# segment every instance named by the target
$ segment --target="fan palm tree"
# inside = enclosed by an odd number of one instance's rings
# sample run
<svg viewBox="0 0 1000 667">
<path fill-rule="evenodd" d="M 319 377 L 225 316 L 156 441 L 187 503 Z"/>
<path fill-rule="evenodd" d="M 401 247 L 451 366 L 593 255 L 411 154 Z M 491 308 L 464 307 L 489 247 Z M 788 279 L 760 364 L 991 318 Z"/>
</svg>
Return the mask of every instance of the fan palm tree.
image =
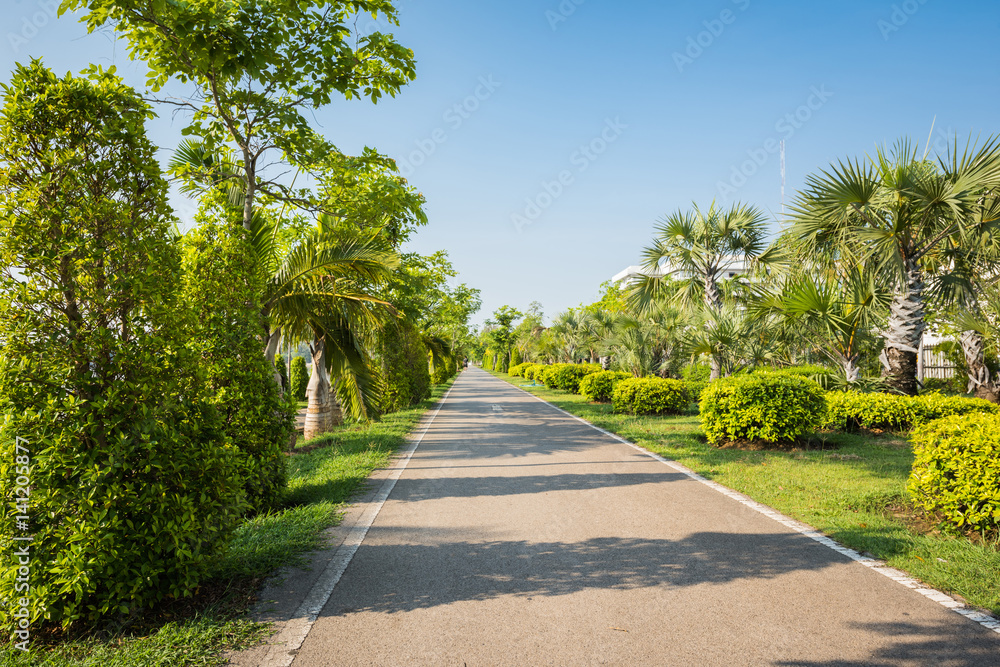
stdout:
<svg viewBox="0 0 1000 667">
<path fill-rule="evenodd" d="M 893 293 L 883 352 L 884 375 L 895 390 L 912 395 L 917 393 L 917 356 L 925 325 L 925 280 L 931 276 L 936 254 L 949 243 L 959 246 L 974 246 L 985 231 L 996 225 L 996 216 L 983 214 L 982 193 L 1000 186 L 1000 142 L 991 137 L 980 149 L 970 142 L 961 153 L 956 143 L 947 156 L 935 162 L 922 157 L 908 140 L 900 140 L 891 151 L 880 147 L 873 158 L 843 162 L 807 179 L 807 186 L 792 205 L 794 226 L 799 236 L 820 245 L 836 249 L 855 266 L 872 265 L 884 276 Z"/>
<path fill-rule="evenodd" d="M 985 360 L 987 337 L 996 333 L 988 311 L 995 312 L 996 301 L 995 288 L 1000 281 L 1000 229 L 994 228 L 984 231 L 977 244 L 963 247 L 950 245 L 942 263 L 946 269 L 936 282 L 930 298 L 946 313 L 944 319 L 950 323 L 957 333 L 966 363 L 968 378 L 967 392 L 994 402 L 1000 401 L 1000 378 L 993 376 Z M 996 219 L 1000 213 L 1000 199 L 986 192 L 980 213 L 983 217 Z"/>
<path fill-rule="evenodd" d="M 630 289 L 629 304 L 640 313 L 648 311 L 654 303 L 666 296 L 668 288 L 676 290 L 669 296 L 692 313 L 703 307 L 706 311 L 717 312 L 723 310 L 724 300 L 720 284 L 737 264 L 747 267 L 765 267 L 778 264 L 783 257 L 776 247 L 767 246 L 767 218 L 758 208 L 737 203 L 727 210 L 720 208 L 713 202 L 706 212 L 695 206 L 693 212 L 678 211 L 666 217 L 657 227 L 653 244 L 643 251 L 645 275 Z M 718 355 L 712 355 L 712 379 L 720 378 L 722 370 L 717 364 Z M 680 278 L 679 284 L 674 285 L 675 278 Z"/>
<path fill-rule="evenodd" d="M 775 316 L 792 325 L 796 325 L 808 331 L 820 332 L 827 343 L 821 349 L 830 359 L 841 367 L 848 384 L 857 383 L 860 378 L 859 358 L 872 337 L 872 333 L 888 308 L 890 295 L 881 285 L 874 274 L 854 268 L 842 277 L 832 270 L 824 271 L 818 266 L 810 266 L 808 270 L 787 280 L 775 291 L 763 294 L 750 310 L 757 316 Z"/>
</svg>

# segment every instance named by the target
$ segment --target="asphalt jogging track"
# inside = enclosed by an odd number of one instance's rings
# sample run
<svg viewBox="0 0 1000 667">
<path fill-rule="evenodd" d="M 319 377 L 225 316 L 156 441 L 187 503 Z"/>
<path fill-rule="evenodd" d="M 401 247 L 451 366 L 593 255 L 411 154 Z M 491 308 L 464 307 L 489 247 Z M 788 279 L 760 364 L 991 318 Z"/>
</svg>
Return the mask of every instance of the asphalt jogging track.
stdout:
<svg viewBox="0 0 1000 667">
<path fill-rule="evenodd" d="M 1000 624 L 843 547 L 768 508 L 638 448 L 475 368 L 462 374 L 361 517 L 302 604 L 258 663 L 264 665 L 548 665 L 607 664 L 650 665 L 1000 665 Z"/>
</svg>

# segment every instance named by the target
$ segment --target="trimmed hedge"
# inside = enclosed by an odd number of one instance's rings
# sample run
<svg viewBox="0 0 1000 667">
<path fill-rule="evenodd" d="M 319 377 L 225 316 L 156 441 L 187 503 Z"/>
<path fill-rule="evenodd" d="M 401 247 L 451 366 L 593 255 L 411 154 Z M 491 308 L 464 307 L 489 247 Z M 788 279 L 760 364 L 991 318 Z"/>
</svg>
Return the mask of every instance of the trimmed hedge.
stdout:
<svg viewBox="0 0 1000 667">
<path fill-rule="evenodd" d="M 614 387 L 618 382 L 634 377 L 630 373 L 613 371 L 603 371 L 586 375 L 580 382 L 578 392 L 590 401 L 607 403 L 611 401 Z"/>
<path fill-rule="evenodd" d="M 508 371 L 508 375 L 511 377 L 523 377 L 523 373 L 528 367 L 534 365 L 530 363 L 523 363 L 511 366 Z"/>
<path fill-rule="evenodd" d="M 549 367 L 544 364 L 536 364 L 529 364 L 522 372 L 522 376 L 529 381 L 536 382 L 540 379 L 539 374 Z"/>
<path fill-rule="evenodd" d="M 597 364 L 574 364 L 562 363 L 549 366 L 542 375 L 541 379 L 547 387 L 577 393 L 579 389 L 579 383 L 583 378 L 592 373 L 601 372 L 602 368 Z"/>
<path fill-rule="evenodd" d="M 777 368 L 765 367 L 754 368 L 751 372 L 755 374 L 763 373 L 782 376 L 801 377 L 813 380 L 825 388 L 830 386 L 831 382 L 835 379 L 836 375 L 833 371 L 825 367 L 817 365 L 801 365 Z"/>
<path fill-rule="evenodd" d="M 1000 406 L 981 399 L 944 395 L 933 393 L 915 397 L 878 393 L 830 392 L 826 395 L 828 412 L 822 428 L 838 430 L 878 429 L 904 431 L 942 417 L 975 413 L 1000 413 Z"/>
<path fill-rule="evenodd" d="M 727 378 L 711 383 L 703 392 L 700 404 L 701 418 L 709 443 L 714 445 L 735 441 L 751 441 L 772 444 L 789 443 L 820 425 L 826 410 L 824 392 L 818 384 L 805 378 L 762 373 Z"/>
<path fill-rule="evenodd" d="M 651 377 L 653 378 L 636 378 L 624 379 L 616 383 L 612 394 L 613 412 L 637 415 L 644 414 L 679 414 L 686 410 L 690 403 L 688 391 L 684 382 L 677 380 Z"/>
<path fill-rule="evenodd" d="M 907 487 L 916 505 L 930 512 L 937 512 L 955 527 L 983 532 L 996 531 L 1000 526 L 1000 415 L 992 414 L 959 415 L 933 421 L 917 428 L 912 435 L 915 457 L 913 469 Z"/>
</svg>

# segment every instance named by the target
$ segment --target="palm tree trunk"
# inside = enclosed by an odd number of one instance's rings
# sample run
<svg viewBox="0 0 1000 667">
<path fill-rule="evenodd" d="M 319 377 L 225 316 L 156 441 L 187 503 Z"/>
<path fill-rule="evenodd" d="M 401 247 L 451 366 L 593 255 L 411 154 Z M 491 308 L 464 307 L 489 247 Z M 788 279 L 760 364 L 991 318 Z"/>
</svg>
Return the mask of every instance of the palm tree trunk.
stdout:
<svg viewBox="0 0 1000 667">
<path fill-rule="evenodd" d="M 716 280 L 714 271 L 708 270 L 704 275 L 705 292 L 703 298 L 706 306 L 710 312 L 718 312 L 722 307 L 722 297 Z M 722 376 L 722 365 L 721 360 L 714 354 L 710 356 L 710 380 L 719 380 Z"/>
<path fill-rule="evenodd" d="M 974 330 L 967 330 L 960 334 L 959 339 L 968 368 L 968 384 L 967 389 L 968 393 L 974 393 L 976 397 L 1000 403 L 1000 398 L 995 381 L 990 372 L 985 362 L 985 343 L 982 334 Z"/>
<path fill-rule="evenodd" d="M 890 306 L 890 315 L 885 340 L 885 357 L 883 375 L 895 389 L 909 395 L 916 395 L 918 391 L 917 372 L 917 356 L 925 325 L 922 293 L 924 286 L 921 272 L 914 262 L 907 261 L 906 283 L 902 291 L 896 293 Z"/>
<path fill-rule="evenodd" d="M 315 340 L 310 346 L 310 350 L 312 357 L 312 373 L 307 389 L 308 402 L 306 418 L 304 428 L 304 438 L 307 440 L 327 432 L 341 421 L 339 407 L 336 402 L 327 370 L 325 339 L 320 338 Z"/>
</svg>

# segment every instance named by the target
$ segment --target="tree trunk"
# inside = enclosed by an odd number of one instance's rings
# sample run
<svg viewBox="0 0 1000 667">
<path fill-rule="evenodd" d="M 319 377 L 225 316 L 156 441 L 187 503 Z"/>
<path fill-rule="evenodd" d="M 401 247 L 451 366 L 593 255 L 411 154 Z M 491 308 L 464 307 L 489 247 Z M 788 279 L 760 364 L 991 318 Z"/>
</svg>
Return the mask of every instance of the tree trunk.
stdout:
<svg viewBox="0 0 1000 667">
<path fill-rule="evenodd" d="M 279 328 L 274 331 L 270 332 L 264 353 L 267 360 L 272 370 L 272 376 L 281 393 L 285 393 L 282 385 L 281 376 L 275 365 L 274 361 L 279 347 L 281 336 L 281 329 Z"/>
<path fill-rule="evenodd" d="M 712 271 L 706 271 L 704 278 L 705 287 L 704 302 L 710 312 L 718 313 L 722 307 L 722 297 L 715 278 L 715 273 Z M 710 355 L 710 380 L 719 380 L 722 376 L 722 364 L 720 359 L 715 355 Z"/>
<path fill-rule="evenodd" d="M 326 365 L 326 358 L 325 339 L 316 339 L 310 347 L 312 358 L 312 374 L 307 388 L 308 404 L 304 428 L 304 438 L 307 440 L 327 432 L 341 421 L 339 408 L 334 397 Z"/>
<path fill-rule="evenodd" d="M 907 262 L 906 283 L 902 291 L 897 293 L 892 300 L 885 342 L 883 375 L 895 389 L 905 394 L 916 395 L 918 391 L 917 372 L 917 356 L 925 325 L 922 292 L 924 286 L 920 269 L 912 262 Z"/>
<path fill-rule="evenodd" d="M 1000 402 L 1000 396 L 994 379 L 985 363 L 985 345 L 983 337 L 978 331 L 968 330 L 961 333 L 959 339 L 968 368 L 968 380 L 967 391 L 977 397 L 995 402 Z"/>
</svg>

